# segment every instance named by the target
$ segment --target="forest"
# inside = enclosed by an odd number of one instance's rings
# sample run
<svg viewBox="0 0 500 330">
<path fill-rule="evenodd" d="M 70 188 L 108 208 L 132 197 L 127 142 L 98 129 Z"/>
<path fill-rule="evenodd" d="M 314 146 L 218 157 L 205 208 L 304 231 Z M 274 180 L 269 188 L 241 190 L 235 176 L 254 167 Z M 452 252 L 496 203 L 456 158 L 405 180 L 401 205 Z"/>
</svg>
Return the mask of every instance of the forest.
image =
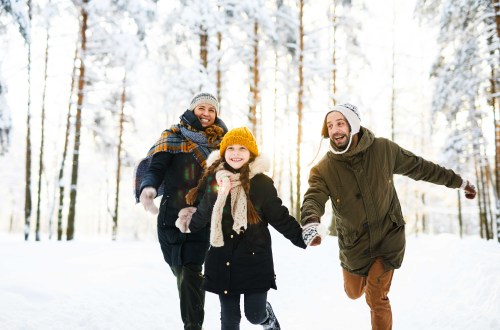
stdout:
<svg viewBox="0 0 500 330">
<path fill-rule="evenodd" d="M 271 175 L 282 201 L 297 217 L 311 167 L 328 151 L 328 142 L 321 139 L 322 121 L 330 106 L 345 102 L 356 104 L 361 111 L 361 125 L 419 155 L 453 170 L 476 185 L 479 194 L 475 200 L 467 200 L 460 191 L 400 177 L 394 178 L 405 217 L 407 235 L 447 233 L 500 241 L 500 0 L 422 1 L 311 0 L 0 0 L 0 195 L 0 231 L 29 240 L 70 240 L 85 236 L 97 236 L 112 240 L 142 240 L 156 237 L 155 217 L 146 213 L 133 197 L 133 169 L 164 130 L 176 123 L 195 93 L 206 90 L 217 96 L 221 105 L 219 115 L 229 127 L 247 126 L 253 131 L 263 151 L 272 159 Z M 325 221 L 334 222 L 331 206 L 324 215 Z"/>
</svg>

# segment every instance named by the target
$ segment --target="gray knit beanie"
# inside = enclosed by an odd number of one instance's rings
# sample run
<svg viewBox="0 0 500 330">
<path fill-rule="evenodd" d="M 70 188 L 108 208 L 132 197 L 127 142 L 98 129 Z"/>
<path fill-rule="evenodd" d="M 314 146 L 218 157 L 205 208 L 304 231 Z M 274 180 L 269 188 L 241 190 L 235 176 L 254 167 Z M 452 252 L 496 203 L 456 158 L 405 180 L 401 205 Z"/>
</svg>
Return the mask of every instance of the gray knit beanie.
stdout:
<svg viewBox="0 0 500 330">
<path fill-rule="evenodd" d="M 219 103 L 217 98 L 213 95 L 209 93 L 203 92 L 199 92 L 201 93 L 196 94 L 191 101 L 189 106 L 189 110 L 194 111 L 194 110 L 199 104 L 206 103 L 211 105 L 214 106 L 216 110 L 216 114 L 220 113 L 219 112 Z"/>
</svg>

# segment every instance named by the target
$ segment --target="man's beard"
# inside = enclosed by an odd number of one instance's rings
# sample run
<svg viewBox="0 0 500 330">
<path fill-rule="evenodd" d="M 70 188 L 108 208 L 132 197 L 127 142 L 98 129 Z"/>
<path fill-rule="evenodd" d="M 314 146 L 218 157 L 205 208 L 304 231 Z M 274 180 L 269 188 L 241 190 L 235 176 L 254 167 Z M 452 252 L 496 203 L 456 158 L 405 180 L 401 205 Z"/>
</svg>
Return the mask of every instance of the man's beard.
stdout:
<svg viewBox="0 0 500 330">
<path fill-rule="evenodd" d="M 332 146 L 333 147 L 338 150 L 341 151 L 345 150 L 349 144 L 350 136 L 350 134 L 346 134 L 345 137 L 345 141 L 341 144 L 339 145 L 335 142 L 334 138 L 330 138 L 330 143 Z"/>
</svg>

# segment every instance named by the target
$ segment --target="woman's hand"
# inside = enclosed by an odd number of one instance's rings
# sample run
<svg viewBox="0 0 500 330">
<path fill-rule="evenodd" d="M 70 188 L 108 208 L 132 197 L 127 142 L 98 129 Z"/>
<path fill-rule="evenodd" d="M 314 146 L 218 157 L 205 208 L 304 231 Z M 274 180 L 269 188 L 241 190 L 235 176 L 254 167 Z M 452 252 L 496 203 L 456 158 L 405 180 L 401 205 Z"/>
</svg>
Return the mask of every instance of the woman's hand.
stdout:
<svg viewBox="0 0 500 330">
<path fill-rule="evenodd" d="M 157 196 L 157 192 L 155 188 L 151 187 L 144 187 L 142 191 L 140 197 L 140 201 L 146 211 L 151 213 L 155 215 L 158 214 L 159 211 L 153 201 L 156 196 Z"/>
</svg>

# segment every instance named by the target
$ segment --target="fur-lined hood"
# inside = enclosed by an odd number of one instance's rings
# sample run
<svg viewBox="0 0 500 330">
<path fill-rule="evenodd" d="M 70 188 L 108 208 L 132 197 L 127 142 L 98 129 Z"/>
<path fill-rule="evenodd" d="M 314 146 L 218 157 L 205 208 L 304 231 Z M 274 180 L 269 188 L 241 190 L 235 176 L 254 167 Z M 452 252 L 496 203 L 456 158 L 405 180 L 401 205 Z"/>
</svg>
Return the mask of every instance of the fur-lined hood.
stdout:
<svg viewBox="0 0 500 330">
<path fill-rule="evenodd" d="M 254 161 L 250 163 L 249 168 L 250 166 L 250 178 L 251 178 L 260 173 L 264 173 L 270 169 L 270 160 L 265 154 L 261 154 L 256 157 Z M 219 150 L 217 150 L 212 152 L 209 156 L 206 161 L 206 168 L 210 167 L 213 163 L 221 158 Z M 222 167 L 222 163 L 220 166 Z"/>
</svg>

